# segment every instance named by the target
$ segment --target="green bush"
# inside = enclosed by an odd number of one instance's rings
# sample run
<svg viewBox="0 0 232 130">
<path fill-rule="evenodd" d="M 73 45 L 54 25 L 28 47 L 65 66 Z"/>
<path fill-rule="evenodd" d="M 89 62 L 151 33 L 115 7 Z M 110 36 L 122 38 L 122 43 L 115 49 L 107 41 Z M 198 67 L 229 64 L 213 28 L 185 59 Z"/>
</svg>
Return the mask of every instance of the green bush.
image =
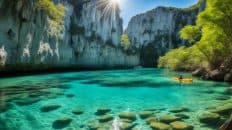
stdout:
<svg viewBox="0 0 232 130">
<path fill-rule="evenodd" d="M 64 15 L 65 11 L 65 7 L 61 4 L 56 5 L 50 0 L 37 0 L 36 3 L 36 5 L 37 9 L 42 10 L 48 14 L 50 18 L 56 21 L 57 22 L 61 23 L 63 20 Z"/>
<path fill-rule="evenodd" d="M 129 38 L 127 34 L 123 34 L 121 37 L 121 45 L 125 51 L 126 50 L 131 46 L 131 44 Z"/>
<path fill-rule="evenodd" d="M 163 68 L 168 68 L 172 70 L 193 70 L 200 66 L 203 67 L 208 65 L 206 64 L 208 63 L 204 62 L 204 57 L 199 50 L 194 47 L 188 47 L 190 48 L 184 47 L 179 47 L 181 48 L 174 49 L 169 52 L 164 56 L 159 58 L 158 63 L 158 67 Z"/>
</svg>

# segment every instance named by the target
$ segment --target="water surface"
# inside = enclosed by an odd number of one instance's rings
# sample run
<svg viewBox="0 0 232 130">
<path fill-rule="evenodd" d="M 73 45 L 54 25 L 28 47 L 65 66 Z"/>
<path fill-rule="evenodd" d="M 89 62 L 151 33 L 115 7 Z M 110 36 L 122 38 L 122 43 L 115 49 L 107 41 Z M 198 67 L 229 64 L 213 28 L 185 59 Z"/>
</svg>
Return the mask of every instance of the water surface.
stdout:
<svg viewBox="0 0 232 130">
<path fill-rule="evenodd" d="M 54 130 L 53 122 L 59 118 L 66 117 L 73 119 L 73 121 L 66 127 L 63 129 L 72 130 L 88 130 L 88 124 L 92 121 L 97 121 L 98 117 L 95 113 L 98 108 L 111 108 L 111 113 L 116 119 L 120 112 L 129 111 L 136 113 L 149 109 L 153 109 L 157 117 L 163 114 L 170 114 L 169 110 L 175 108 L 186 107 L 190 109 L 189 114 L 191 118 L 184 120 L 194 126 L 196 130 L 205 129 L 211 129 L 213 128 L 208 128 L 199 123 L 198 119 L 199 115 L 207 108 L 221 101 L 232 97 L 224 95 L 226 90 L 227 90 L 228 84 L 209 81 L 203 81 L 195 78 L 192 84 L 181 84 L 178 82 L 172 80 L 172 77 L 181 74 L 176 72 L 170 72 L 166 70 L 158 69 L 133 69 L 131 70 L 95 71 L 70 73 L 52 74 L 30 76 L 11 78 L 6 78 L 0 79 L 0 90 L 1 94 L 0 99 L 1 103 L 0 124 L 0 129 L 9 130 Z M 150 128 L 142 119 L 138 118 L 136 121 L 136 128 L 140 130 L 151 130 Z M 48 112 L 41 112 L 41 107 L 46 105 L 61 105 L 58 109 Z M 85 112 L 79 116 L 72 113 L 72 110 L 77 108 Z M 183 73 L 184 77 L 190 77 L 191 75 L 187 73 Z"/>
</svg>

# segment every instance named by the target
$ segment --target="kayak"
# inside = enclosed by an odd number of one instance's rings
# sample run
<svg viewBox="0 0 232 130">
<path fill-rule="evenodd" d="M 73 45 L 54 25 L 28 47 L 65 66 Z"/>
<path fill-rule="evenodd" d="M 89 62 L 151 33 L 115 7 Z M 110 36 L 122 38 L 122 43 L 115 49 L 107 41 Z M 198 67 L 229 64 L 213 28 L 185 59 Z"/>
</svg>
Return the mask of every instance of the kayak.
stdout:
<svg viewBox="0 0 232 130">
<path fill-rule="evenodd" d="M 176 81 L 183 83 L 192 83 L 193 81 L 193 79 L 191 78 L 187 78 L 179 79 L 179 77 L 174 77 L 172 78 L 175 82 Z"/>
</svg>

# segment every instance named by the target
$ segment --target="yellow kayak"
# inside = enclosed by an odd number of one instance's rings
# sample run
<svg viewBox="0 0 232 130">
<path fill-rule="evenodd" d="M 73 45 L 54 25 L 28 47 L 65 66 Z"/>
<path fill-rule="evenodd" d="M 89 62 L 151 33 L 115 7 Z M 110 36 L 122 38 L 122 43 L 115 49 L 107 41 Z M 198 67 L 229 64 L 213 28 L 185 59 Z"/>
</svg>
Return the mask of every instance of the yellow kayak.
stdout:
<svg viewBox="0 0 232 130">
<path fill-rule="evenodd" d="M 192 83 L 193 81 L 193 79 L 191 78 L 185 78 L 181 79 L 178 77 L 174 77 L 172 78 L 175 82 L 176 81 L 183 83 Z"/>
</svg>

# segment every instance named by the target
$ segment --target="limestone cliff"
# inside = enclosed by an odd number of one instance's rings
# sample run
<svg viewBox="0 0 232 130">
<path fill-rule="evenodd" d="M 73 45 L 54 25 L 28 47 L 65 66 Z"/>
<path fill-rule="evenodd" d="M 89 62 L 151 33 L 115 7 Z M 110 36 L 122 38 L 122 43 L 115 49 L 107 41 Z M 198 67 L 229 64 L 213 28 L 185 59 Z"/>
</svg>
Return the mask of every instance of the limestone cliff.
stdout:
<svg viewBox="0 0 232 130">
<path fill-rule="evenodd" d="M 156 62 L 159 56 L 164 55 L 169 49 L 176 48 L 183 45 L 190 45 L 185 41 L 180 39 L 179 32 L 185 25 L 195 24 L 196 18 L 199 12 L 205 8 L 205 0 L 200 0 L 198 4 L 191 7 L 184 9 L 175 8 L 169 7 L 159 7 L 147 12 L 133 17 L 129 23 L 128 27 L 126 30 L 133 47 L 140 52 L 140 61 L 143 66 L 152 67 L 156 65 Z"/>
<path fill-rule="evenodd" d="M 29 64 L 48 64 L 54 66 L 69 66 L 73 65 L 89 67 L 96 67 L 133 66 L 139 64 L 138 56 L 134 55 L 129 55 L 123 52 L 120 46 L 120 39 L 122 32 L 122 21 L 119 15 L 119 10 L 116 6 L 110 13 L 104 14 L 107 4 L 100 4 L 98 0 L 85 1 L 83 0 L 79 1 L 69 0 L 54 0 L 55 3 L 64 5 L 65 9 L 65 16 L 61 24 L 55 22 L 49 17 L 47 13 L 42 10 L 37 9 L 35 4 L 37 0 L 20 0 L 14 1 L 4 0 L 0 0 L 0 65 Z"/>
</svg>

